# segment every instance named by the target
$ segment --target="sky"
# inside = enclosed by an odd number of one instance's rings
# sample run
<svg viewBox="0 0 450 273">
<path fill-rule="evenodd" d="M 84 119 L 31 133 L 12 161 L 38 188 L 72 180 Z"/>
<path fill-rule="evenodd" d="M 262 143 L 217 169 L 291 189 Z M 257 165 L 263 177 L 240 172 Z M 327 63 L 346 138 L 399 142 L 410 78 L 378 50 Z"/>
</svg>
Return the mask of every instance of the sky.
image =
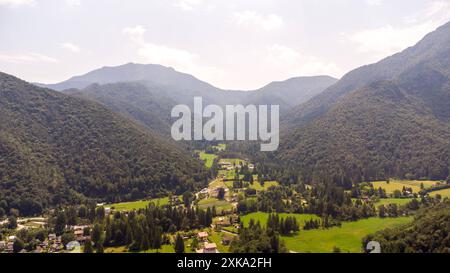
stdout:
<svg viewBox="0 0 450 273">
<path fill-rule="evenodd" d="M 251 90 L 259 88 L 270 82 L 301 76 L 328 75 L 340 78 L 346 73 L 362 65 L 375 62 L 415 44 L 425 35 L 450 20 L 450 0 L 126 0 L 0 0 L 0 71 L 11 74 L 31 82 L 56 83 L 104 66 L 115 66 L 131 62 L 161 64 L 189 74 L 223 89 Z"/>
</svg>

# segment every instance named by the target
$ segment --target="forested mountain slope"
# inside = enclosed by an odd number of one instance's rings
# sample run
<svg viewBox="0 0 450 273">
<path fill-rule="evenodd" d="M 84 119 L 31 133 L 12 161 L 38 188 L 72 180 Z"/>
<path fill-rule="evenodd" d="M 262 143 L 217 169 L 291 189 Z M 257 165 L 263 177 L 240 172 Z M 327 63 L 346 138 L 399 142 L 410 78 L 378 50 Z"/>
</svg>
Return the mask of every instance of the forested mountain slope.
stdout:
<svg viewBox="0 0 450 273">
<path fill-rule="evenodd" d="M 449 176 L 450 158 L 450 23 L 428 36 L 416 46 L 374 65 L 358 69 L 319 96 L 313 99 L 310 103 L 320 102 L 322 106 L 309 113 L 308 102 L 300 112 L 310 114 L 320 109 L 327 110 L 307 122 L 303 120 L 289 120 L 290 130 L 286 130 L 281 137 L 280 149 L 276 154 L 276 158 L 279 163 L 299 172 L 302 178 L 308 181 L 332 181 L 345 184 L 367 180 L 385 179 L 392 176 L 419 179 L 445 179 Z M 364 75 L 367 79 L 373 76 L 370 83 L 363 85 L 366 80 L 348 81 L 355 75 Z M 341 96 L 332 104 L 328 105 L 327 100 L 331 96 Z M 377 80 L 388 76 L 389 80 Z M 324 95 L 325 101 L 319 101 Z"/>
<path fill-rule="evenodd" d="M 0 73 L 0 200 L 6 200 L 6 210 L 17 207 L 23 216 L 40 213 L 43 208 L 66 203 L 76 203 L 87 198 L 99 201 L 116 201 L 142 198 L 172 191 L 180 193 L 206 183 L 203 166 L 187 154 L 142 127 L 96 103 L 77 98 L 34 86 L 9 75 Z"/>
</svg>

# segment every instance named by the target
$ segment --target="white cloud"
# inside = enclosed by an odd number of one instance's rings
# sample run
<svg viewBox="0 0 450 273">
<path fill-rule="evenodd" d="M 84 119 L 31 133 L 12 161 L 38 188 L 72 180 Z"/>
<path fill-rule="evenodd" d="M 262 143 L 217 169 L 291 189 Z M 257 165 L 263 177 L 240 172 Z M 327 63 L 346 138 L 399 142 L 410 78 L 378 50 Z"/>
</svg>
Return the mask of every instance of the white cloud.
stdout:
<svg viewBox="0 0 450 273">
<path fill-rule="evenodd" d="M 370 6 L 381 6 L 383 4 L 383 0 L 366 0 L 366 3 Z"/>
<path fill-rule="evenodd" d="M 247 27 L 256 27 L 261 28 L 265 30 L 272 30 L 280 28 L 284 25 L 283 19 L 279 16 L 274 14 L 270 14 L 266 15 L 260 14 L 254 11 L 245 11 L 243 12 L 236 12 L 233 16 L 233 20 L 236 24 Z"/>
<path fill-rule="evenodd" d="M 0 6 L 11 6 L 15 7 L 18 6 L 27 5 L 31 6 L 36 4 L 37 3 L 33 0 L 0 0 Z"/>
<path fill-rule="evenodd" d="M 31 53 L 11 54 L 4 54 L 0 53 L 0 60 L 5 62 L 16 63 L 32 63 L 39 62 L 50 63 L 54 63 L 58 62 L 58 60 L 54 58 L 42 54 L 36 53 Z"/>
<path fill-rule="evenodd" d="M 202 0 L 177 0 L 174 4 L 174 6 L 183 10 L 190 11 L 188 10 L 193 10 L 193 9 L 201 4 L 202 4 Z"/>
<path fill-rule="evenodd" d="M 72 7 L 79 6 L 81 5 L 81 0 L 65 0 L 66 4 Z"/>
<path fill-rule="evenodd" d="M 139 56 L 140 60 L 146 63 L 158 64 L 166 66 L 172 67 L 182 72 L 198 75 L 208 81 L 214 81 L 222 76 L 223 72 L 214 67 L 202 65 L 199 64 L 200 60 L 199 56 L 186 50 L 153 43 L 145 40 L 146 29 L 142 26 L 137 26 L 133 27 L 124 28 L 123 33 L 125 34 L 130 38 L 137 50 L 137 55 Z"/>
<path fill-rule="evenodd" d="M 66 42 L 66 43 L 61 44 L 61 46 L 65 49 L 74 53 L 79 53 L 81 51 L 80 47 L 74 44 Z"/>
<path fill-rule="evenodd" d="M 343 74 L 343 71 L 334 63 L 326 61 L 318 57 L 300 53 L 300 52 L 286 46 L 278 44 L 274 44 L 266 48 L 264 61 L 267 68 L 272 69 L 277 79 L 278 78 L 284 78 L 292 76 L 298 76 L 329 75 L 339 77 Z"/>
<path fill-rule="evenodd" d="M 355 43 L 359 52 L 371 54 L 376 59 L 388 56 L 414 45 L 427 34 L 433 31 L 438 27 L 450 20 L 450 2 L 446 1 L 433 1 L 422 11 L 416 14 L 403 19 L 403 24 L 395 26 L 390 24 L 376 28 L 359 31 L 349 35 L 345 35 L 351 42 Z"/>
</svg>

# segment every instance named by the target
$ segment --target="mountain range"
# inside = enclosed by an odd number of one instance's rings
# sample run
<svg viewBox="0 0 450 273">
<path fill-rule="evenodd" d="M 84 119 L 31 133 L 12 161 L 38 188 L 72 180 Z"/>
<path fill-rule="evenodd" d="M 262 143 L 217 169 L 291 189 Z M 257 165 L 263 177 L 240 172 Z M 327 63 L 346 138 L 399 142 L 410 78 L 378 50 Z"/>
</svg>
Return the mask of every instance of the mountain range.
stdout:
<svg viewBox="0 0 450 273">
<path fill-rule="evenodd" d="M 6 74 L 0 74 L 0 155 L 0 197 L 15 207 L 34 212 L 43 207 L 89 199 L 114 201 L 128 200 L 157 195 L 169 191 L 180 193 L 206 183 L 205 170 L 181 146 L 165 140 L 170 132 L 170 109 L 177 104 L 192 105 L 194 96 L 202 96 L 205 104 L 280 104 L 282 115 L 281 143 L 278 151 L 262 156 L 247 146 L 242 150 L 258 164 L 262 157 L 281 170 L 309 183 L 334 183 L 347 187 L 354 183 L 384 179 L 391 177 L 414 179 L 446 179 L 450 173 L 450 22 L 429 34 L 416 45 L 377 63 L 355 69 L 339 80 L 326 76 L 293 78 L 282 82 L 274 82 L 260 89 L 252 91 L 233 91 L 219 89 L 192 76 L 158 65 L 128 64 L 116 67 L 105 67 L 55 85 L 29 84 Z M 62 91 L 57 92 L 36 85 Z"/>
</svg>

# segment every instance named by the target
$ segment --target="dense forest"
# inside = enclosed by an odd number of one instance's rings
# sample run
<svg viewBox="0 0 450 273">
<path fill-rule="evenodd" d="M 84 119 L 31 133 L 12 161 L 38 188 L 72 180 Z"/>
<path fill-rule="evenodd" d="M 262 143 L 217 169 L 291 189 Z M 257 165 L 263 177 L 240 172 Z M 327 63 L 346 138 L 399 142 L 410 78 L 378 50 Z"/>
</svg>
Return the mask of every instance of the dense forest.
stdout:
<svg viewBox="0 0 450 273">
<path fill-rule="evenodd" d="M 382 180 L 392 177 L 397 177 L 409 179 L 421 179 L 444 180 L 449 176 L 450 156 L 450 123 L 444 107 L 438 112 L 443 118 L 439 118 L 434 113 L 435 109 L 426 104 L 427 97 L 421 97 L 415 94 L 411 94 L 412 87 L 402 83 L 398 84 L 390 82 L 375 83 L 352 95 L 342 102 L 338 104 L 325 116 L 311 123 L 291 134 L 282 138 L 283 143 L 277 157 L 281 163 L 299 170 L 299 174 L 303 180 L 321 182 L 337 181 L 345 184 L 345 179 L 355 182 Z M 435 77 L 444 77 L 436 71 L 430 71 L 431 76 L 422 74 L 422 82 L 434 83 L 436 89 L 428 88 L 429 92 L 434 92 L 437 100 L 441 97 L 450 96 L 449 82 L 447 79 L 437 84 Z M 450 98 L 447 102 L 450 109 Z M 430 97 L 430 93 L 423 94 Z"/>
<path fill-rule="evenodd" d="M 450 202 L 446 201 L 424 209 L 418 213 L 412 223 L 400 228 L 381 231 L 364 239 L 363 243 L 364 247 L 370 241 L 376 241 L 380 243 L 382 247 L 381 251 L 384 253 L 450 253 Z"/>
<path fill-rule="evenodd" d="M 69 96 L 53 91 L 36 87 L 6 74 L 0 74 L 0 198 L 3 210 L 7 213 L 12 209 L 18 209 L 22 216 L 40 214 L 44 208 L 56 205 L 79 203 L 88 199 L 99 201 L 117 201 L 134 200 L 153 196 L 166 195 L 169 191 L 178 194 L 206 185 L 207 175 L 201 164 L 185 152 L 142 127 L 96 103 Z"/>
<path fill-rule="evenodd" d="M 280 149 L 271 155 L 258 153 L 257 146 L 241 145 L 235 148 L 253 157 L 255 162 L 261 162 L 269 166 L 277 166 L 296 179 L 309 183 L 333 182 L 337 184 L 349 186 L 354 183 L 387 179 L 391 177 L 410 179 L 422 179 L 445 180 L 450 178 L 450 57 L 450 22 L 426 37 L 416 45 L 400 53 L 385 59 L 375 64 L 362 67 L 347 74 L 340 81 L 309 101 L 300 105 L 282 117 L 283 124 L 280 134 Z"/>
<path fill-rule="evenodd" d="M 96 101 L 106 106 L 115 112 L 120 113 L 133 120 L 136 121 L 149 128 L 154 132 L 166 137 L 170 137 L 170 115 L 172 107 L 177 104 L 172 100 L 167 97 L 159 94 L 163 92 L 157 87 L 149 87 L 141 83 L 135 82 L 126 83 L 106 84 L 105 85 L 93 84 L 82 90 L 72 89 L 64 91 L 64 93 Z"/>
</svg>

